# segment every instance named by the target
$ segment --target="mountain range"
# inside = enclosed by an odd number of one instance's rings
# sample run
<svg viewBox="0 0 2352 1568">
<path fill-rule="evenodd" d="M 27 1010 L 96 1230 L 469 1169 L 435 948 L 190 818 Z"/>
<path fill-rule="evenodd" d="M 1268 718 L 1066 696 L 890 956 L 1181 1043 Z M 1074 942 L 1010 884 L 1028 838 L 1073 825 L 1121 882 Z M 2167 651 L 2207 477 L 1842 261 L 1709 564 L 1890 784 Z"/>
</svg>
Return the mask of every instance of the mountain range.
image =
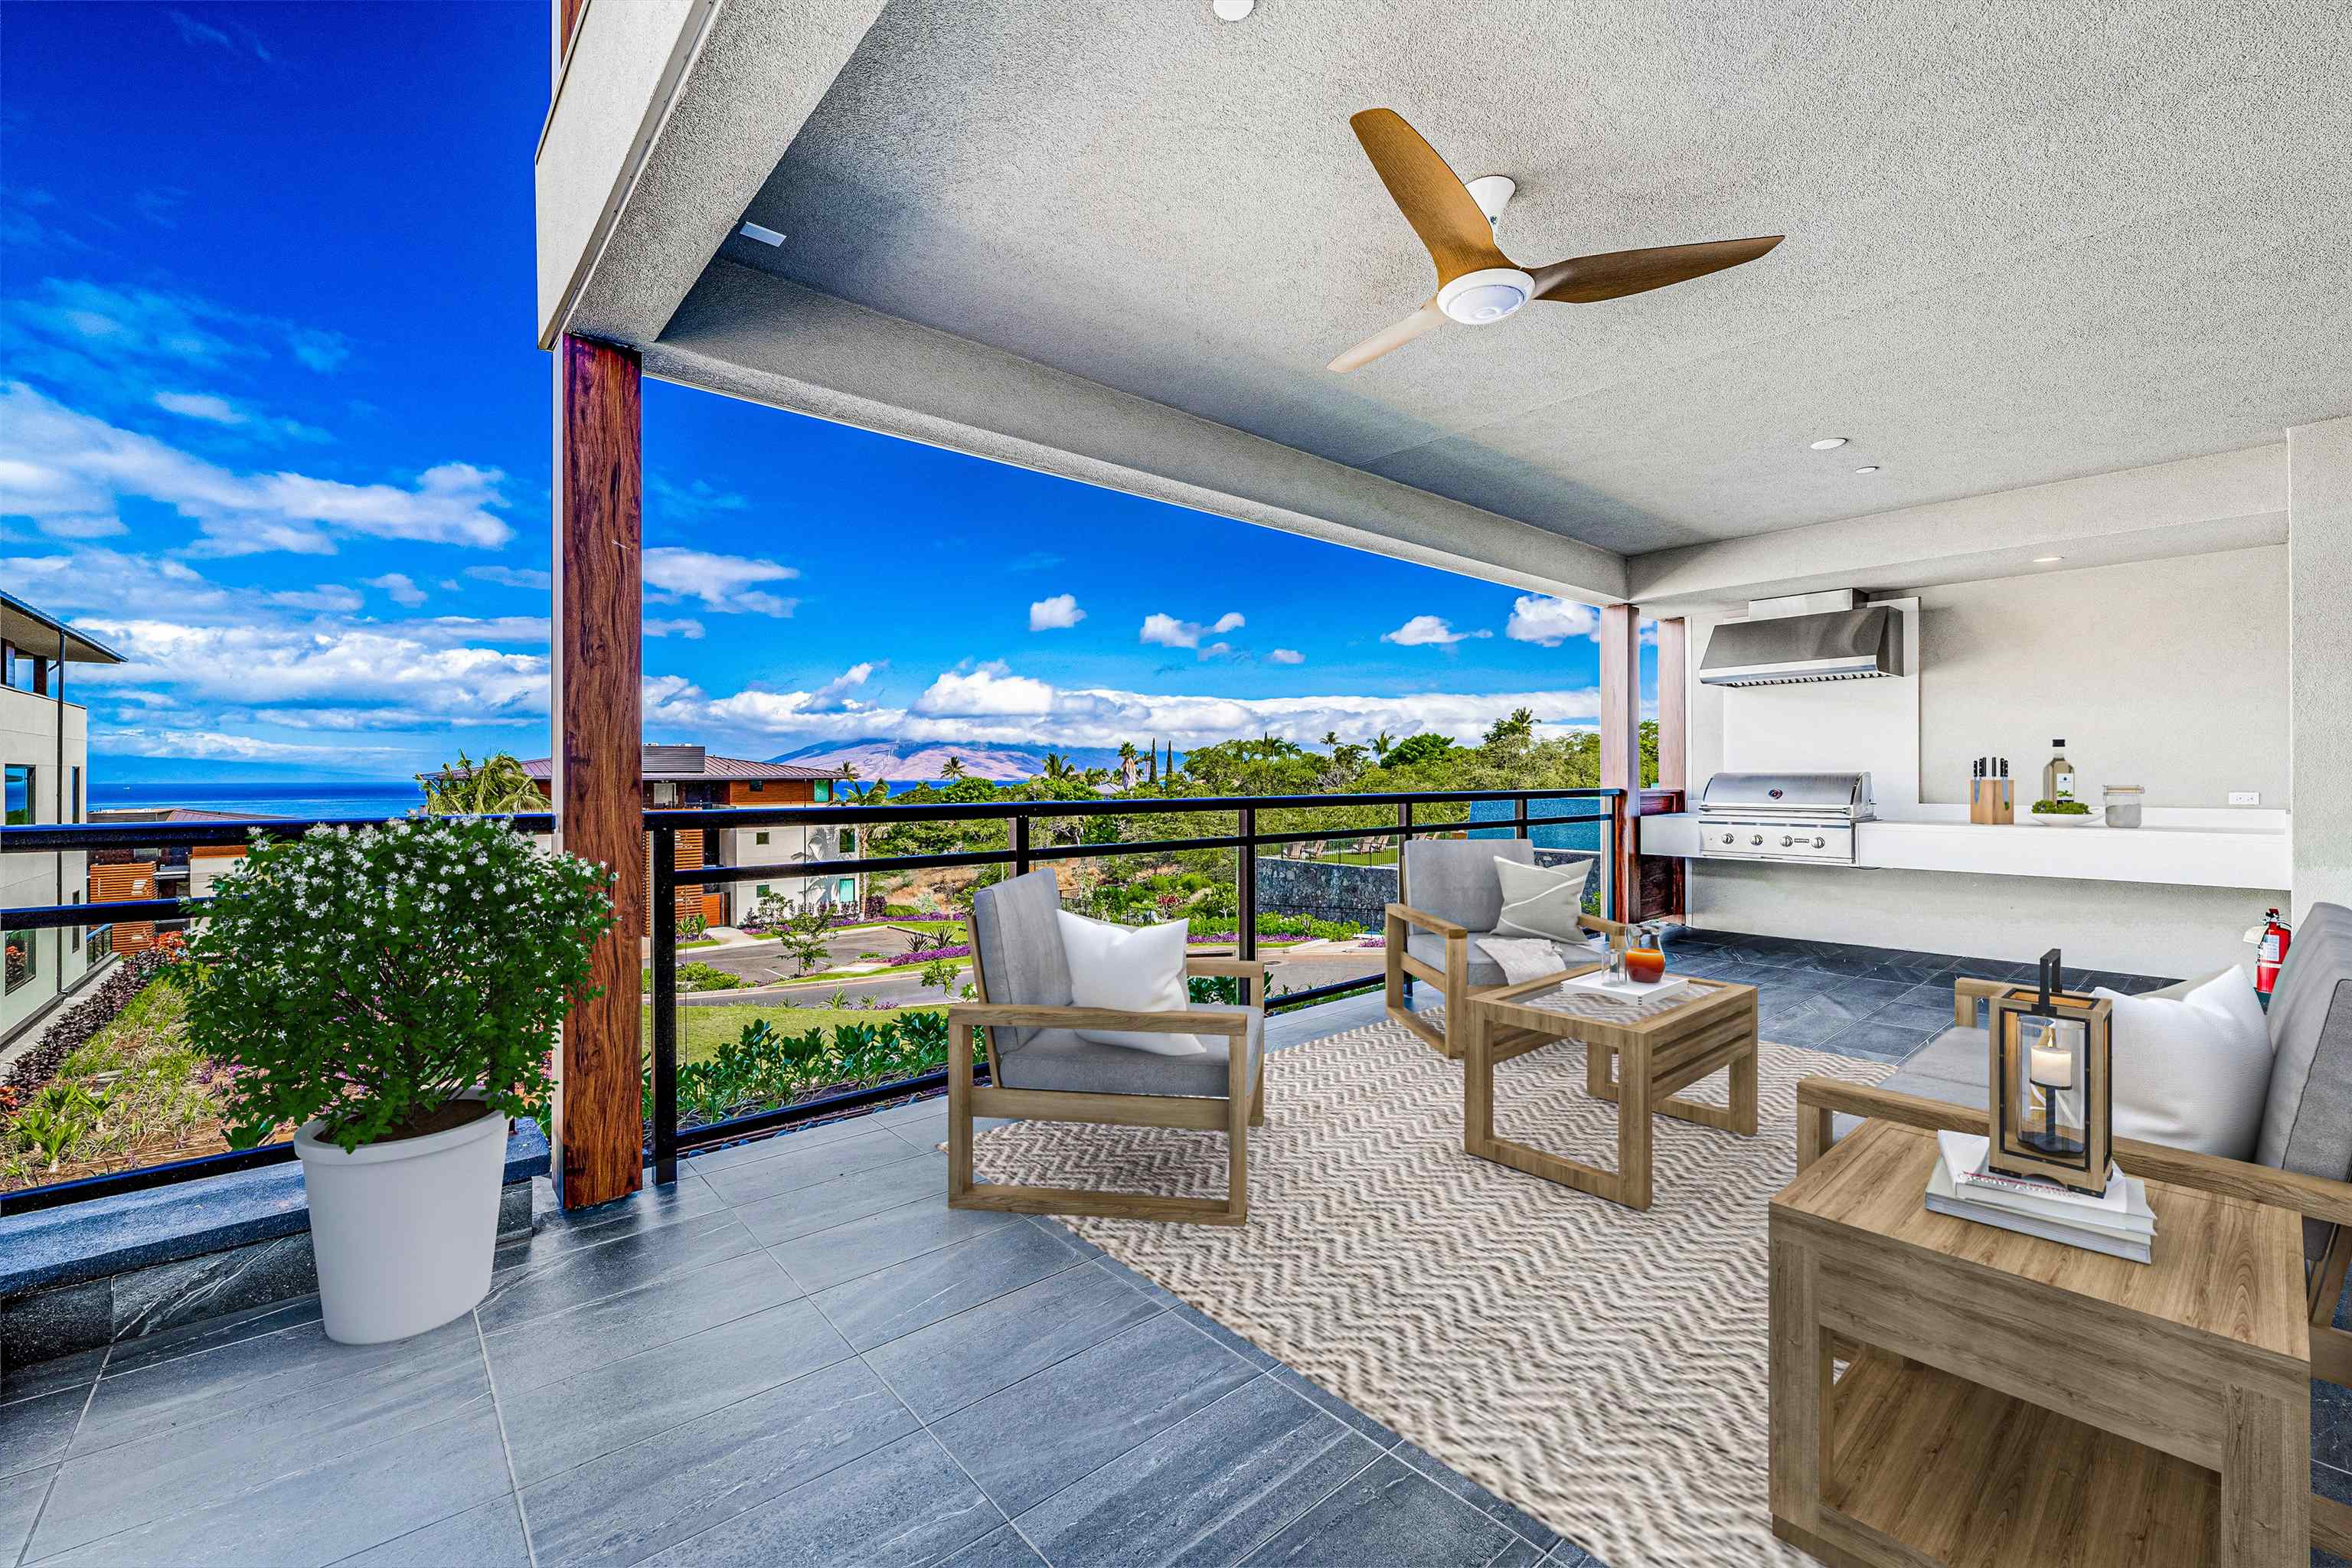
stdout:
<svg viewBox="0 0 2352 1568">
<path fill-rule="evenodd" d="M 1041 773 L 1044 756 L 1053 750 L 1079 768 L 1100 767 L 1117 771 L 1119 754 L 1114 748 L 1048 747 L 1013 743 L 913 742 L 870 738 L 819 742 L 772 757 L 768 761 L 824 769 L 852 764 L 863 780 L 931 780 L 944 777 L 944 769 L 950 757 L 961 759 L 969 776 L 999 782 L 1028 779 Z"/>
</svg>

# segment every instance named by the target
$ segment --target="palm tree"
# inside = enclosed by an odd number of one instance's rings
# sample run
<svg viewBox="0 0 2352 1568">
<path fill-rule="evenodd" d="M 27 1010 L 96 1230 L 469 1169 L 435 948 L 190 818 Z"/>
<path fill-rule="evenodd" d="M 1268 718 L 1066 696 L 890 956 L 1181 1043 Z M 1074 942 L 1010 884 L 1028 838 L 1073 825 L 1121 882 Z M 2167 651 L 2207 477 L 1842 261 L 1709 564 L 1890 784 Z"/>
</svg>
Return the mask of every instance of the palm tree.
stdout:
<svg viewBox="0 0 2352 1568">
<path fill-rule="evenodd" d="M 941 769 L 942 776 L 951 781 L 960 781 L 967 775 L 969 770 L 959 756 L 950 755 Z"/>
<path fill-rule="evenodd" d="M 1377 735 L 1374 744 L 1374 753 L 1377 760 L 1384 765 L 1388 752 L 1391 750 L 1395 742 L 1391 732 L 1383 730 Z"/>
<path fill-rule="evenodd" d="M 1122 742 L 1118 749 L 1118 759 L 1122 765 L 1130 765 L 1138 763 L 1139 760 L 1139 753 L 1130 742 Z"/>
<path fill-rule="evenodd" d="M 438 815 L 487 815 L 543 811 L 549 808 L 549 797 L 517 760 L 505 752 L 493 754 L 478 763 L 461 751 L 457 761 L 432 773 L 415 775 L 425 795 L 425 811 Z"/>
<path fill-rule="evenodd" d="M 841 766 L 840 775 L 845 783 L 856 783 L 861 776 L 860 772 L 854 763 L 845 762 Z"/>
<path fill-rule="evenodd" d="M 1065 754 L 1048 751 L 1044 757 L 1040 769 L 1040 775 L 1046 780 L 1057 782 L 1074 777 L 1077 771 Z"/>
</svg>

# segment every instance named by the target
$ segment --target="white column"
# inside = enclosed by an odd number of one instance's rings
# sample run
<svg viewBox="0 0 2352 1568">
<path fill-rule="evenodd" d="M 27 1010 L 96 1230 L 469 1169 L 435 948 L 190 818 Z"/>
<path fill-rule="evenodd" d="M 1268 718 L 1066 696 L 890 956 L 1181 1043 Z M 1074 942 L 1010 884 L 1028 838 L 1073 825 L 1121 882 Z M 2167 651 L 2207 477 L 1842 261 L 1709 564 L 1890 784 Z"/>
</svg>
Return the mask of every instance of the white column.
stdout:
<svg viewBox="0 0 2352 1568">
<path fill-rule="evenodd" d="M 2294 915 L 2297 921 L 2315 900 L 2352 905 L 2352 416 L 2289 430 L 2289 697 Z"/>
</svg>

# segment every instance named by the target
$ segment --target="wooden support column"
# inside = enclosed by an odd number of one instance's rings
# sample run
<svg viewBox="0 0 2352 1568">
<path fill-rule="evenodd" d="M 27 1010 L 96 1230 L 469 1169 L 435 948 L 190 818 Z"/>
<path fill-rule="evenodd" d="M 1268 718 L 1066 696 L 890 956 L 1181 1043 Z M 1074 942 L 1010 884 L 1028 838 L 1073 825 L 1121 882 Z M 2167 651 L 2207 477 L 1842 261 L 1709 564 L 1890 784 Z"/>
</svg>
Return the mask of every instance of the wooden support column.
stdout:
<svg viewBox="0 0 2352 1568">
<path fill-rule="evenodd" d="M 1638 616 L 1635 605 L 1623 604 L 1601 606 L 1599 689 L 1600 786 L 1625 790 L 1617 811 L 1612 862 L 1612 918 L 1630 918 L 1634 911 L 1633 818 L 1638 816 L 1640 789 Z"/>
<path fill-rule="evenodd" d="M 646 884 L 640 787 L 641 574 L 642 515 L 640 363 L 636 352 L 566 334 L 558 346 L 551 745 L 557 843 L 562 849 L 614 868 L 615 921 L 593 956 L 593 982 L 603 994 L 573 1010 L 564 1026 L 555 1131 L 562 1202 L 569 1210 L 604 1203 L 638 1190 L 642 1170 L 640 931 L 644 929 Z"/>
</svg>

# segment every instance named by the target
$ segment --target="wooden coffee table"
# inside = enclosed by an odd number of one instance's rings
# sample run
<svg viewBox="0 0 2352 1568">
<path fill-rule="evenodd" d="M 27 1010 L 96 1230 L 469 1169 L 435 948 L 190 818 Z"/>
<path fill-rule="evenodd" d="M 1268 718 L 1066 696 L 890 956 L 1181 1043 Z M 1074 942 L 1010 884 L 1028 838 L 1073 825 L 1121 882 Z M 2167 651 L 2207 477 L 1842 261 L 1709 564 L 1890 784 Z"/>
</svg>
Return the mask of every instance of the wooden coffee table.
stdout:
<svg viewBox="0 0 2352 1568">
<path fill-rule="evenodd" d="M 2299 1216 L 2283 1209 L 2150 1182 L 2158 1227 L 2153 1262 L 2144 1266 L 1927 1211 L 1921 1199 L 1937 1151 L 1934 1134 L 1874 1120 L 1810 1166 L 1770 1205 L 1770 1495 L 1775 1533 L 1835 1568 L 2035 1568 L 2062 1563 L 2078 1568 L 2304 1568 L 2309 1561 L 2309 1353 Z M 1833 1384 L 1833 1356 L 1850 1363 Z"/>
<path fill-rule="evenodd" d="M 1536 980 L 1489 989 L 1468 999 L 1464 1061 L 1465 1149 L 1469 1153 L 1641 1210 L 1653 1205 L 1651 1114 L 1655 1113 L 1752 1138 L 1758 1131 L 1757 991 L 1752 985 L 1691 978 L 1697 994 L 1654 1006 L 1630 1007 L 1561 991 L 1561 980 L 1602 967 L 1592 963 Z M 1580 1041 L 1587 1053 L 1587 1092 L 1619 1104 L 1619 1160 L 1614 1173 L 1496 1136 L 1494 1126 L 1495 1067 L 1501 1062 L 1566 1039 Z M 1729 1075 L 1728 1104 L 1717 1107 L 1675 1098 L 1688 1085 L 1727 1068 Z"/>
</svg>

